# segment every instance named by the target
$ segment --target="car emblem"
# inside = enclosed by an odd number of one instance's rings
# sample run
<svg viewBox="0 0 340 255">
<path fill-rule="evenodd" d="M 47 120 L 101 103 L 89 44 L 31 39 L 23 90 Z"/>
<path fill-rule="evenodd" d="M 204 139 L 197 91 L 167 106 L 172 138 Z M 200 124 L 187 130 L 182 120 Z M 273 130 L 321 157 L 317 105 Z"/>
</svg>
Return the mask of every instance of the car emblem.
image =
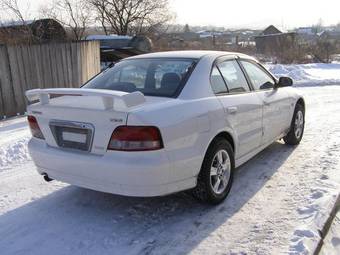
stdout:
<svg viewBox="0 0 340 255">
<path fill-rule="evenodd" d="M 119 119 L 114 118 L 109 120 L 112 122 L 123 122 L 123 119 Z"/>
</svg>

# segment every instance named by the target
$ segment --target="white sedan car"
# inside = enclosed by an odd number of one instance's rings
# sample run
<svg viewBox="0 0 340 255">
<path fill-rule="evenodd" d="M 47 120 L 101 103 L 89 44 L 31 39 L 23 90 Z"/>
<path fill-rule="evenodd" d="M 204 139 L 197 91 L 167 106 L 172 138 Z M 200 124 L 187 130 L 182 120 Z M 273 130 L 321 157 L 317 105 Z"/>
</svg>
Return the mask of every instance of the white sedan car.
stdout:
<svg viewBox="0 0 340 255">
<path fill-rule="evenodd" d="M 130 196 L 158 196 L 191 189 L 194 196 L 200 200 L 211 203 L 219 203 L 228 195 L 232 184 L 234 170 L 275 141 L 282 138 L 288 145 L 295 145 L 300 142 L 304 129 L 305 104 L 303 98 L 291 87 L 292 81 L 288 76 L 277 79 L 252 57 L 237 53 L 206 51 L 175 51 L 141 55 L 125 59 L 103 71 L 79 89 L 39 89 L 27 91 L 26 95 L 29 101 L 38 101 L 28 106 L 28 120 L 33 136 L 29 143 L 28 148 L 40 174 L 48 181 L 54 179 L 94 190 Z"/>
</svg>

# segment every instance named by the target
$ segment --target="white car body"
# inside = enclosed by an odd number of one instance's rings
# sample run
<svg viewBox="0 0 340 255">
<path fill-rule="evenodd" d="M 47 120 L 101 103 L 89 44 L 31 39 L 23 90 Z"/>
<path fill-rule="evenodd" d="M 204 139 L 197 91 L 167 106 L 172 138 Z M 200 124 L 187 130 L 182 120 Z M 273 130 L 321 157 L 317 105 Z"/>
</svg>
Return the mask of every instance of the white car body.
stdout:
<svg viewBox="0 0 340 255">
<path fill-rule="evenodd" d="M 129 59 L 176 58 L 188 58 L 197 59 L 197 63 L 181 92 L 176 98 L 145 96 L 139 92 L 132 93 L 113 91 L 85 89 L 56 89 L 27 91 L 27 97 L 31 100 L 39 98 L 40 102 L 28 106 L 27 113 L 36 118 L 45 140 L 32 137 L 28 145 L 30 154 L 37 167 L 39 173 L 54 179 L 82 187 L 105 192 L 130 196 L 159 196 L 190 189 L 196 186 L 198 175 L 205 155 L 209 145 L 216 136 L 221 134 L 229 139 L 233 146 L 236 167 L 240 166 L 276 140 L 286 135 L 290 128 L 295 106 L 298 100 L 303 100 L 296 90 L 289 87 L 220 95 L 215 95 L 211 87 L 210 79 L 212 67 L 218 58 L 231 59 L 241 58 L 256 61 L 252 58 L 243 54 L 211 51 L 185 51 L 156 53 L 137 56 Z M 154 126 L 159 128 L 164 146 L 162 149 L 151 151 L 116 151 L 106 150 L 111 136 L 116 127 L 121 125 L 142 126 Z M 50 125 L 53 121 L 69 123 L 88 123 L 94 131 L 92 143 L 88 152 L 60 148 L 57 144 Z M 61 94 L 65 96 L 49 99 L 49 94 Z"/>
</svg>

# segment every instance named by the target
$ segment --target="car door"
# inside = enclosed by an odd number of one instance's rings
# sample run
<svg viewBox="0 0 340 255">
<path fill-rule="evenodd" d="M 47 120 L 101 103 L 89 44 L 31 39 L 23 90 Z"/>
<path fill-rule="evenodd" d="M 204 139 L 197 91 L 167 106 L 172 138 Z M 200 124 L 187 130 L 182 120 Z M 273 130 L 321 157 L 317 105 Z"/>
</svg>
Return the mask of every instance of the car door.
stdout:
<svg viewBox="0 0 340 255">
<path fill-rule="evenodd" d="M 260 146 L 262 138 L 262 102 L 258 96 L 254 95 L 250 88 L 242 70 L 236 59 L 225 59 L 218 59 L 212 69 L 211 78 L 212 89 L 223 106 L 225 115 L 226 124 L 233 129 L 237 139 L 237 144 L 235 154 L 237 159 L 251 152 Z"/>
<path fill-rule="evenodd" d="M 241 60 L 240 61 L 253 87 L 256 94 L 261 100 L 263 103 L 263 139 L 262 143 L 265 144 L 272 142 L 276 139 L 290 127 L 287 127 L 287 123 L 290 123 L 289 117 L 290 107 L 290 101 L 287 92 L 283 89 L 273 89 L 276 82 L 274 78 L 260 65 L 254 61 L 250 60 Z"/>
</svg>

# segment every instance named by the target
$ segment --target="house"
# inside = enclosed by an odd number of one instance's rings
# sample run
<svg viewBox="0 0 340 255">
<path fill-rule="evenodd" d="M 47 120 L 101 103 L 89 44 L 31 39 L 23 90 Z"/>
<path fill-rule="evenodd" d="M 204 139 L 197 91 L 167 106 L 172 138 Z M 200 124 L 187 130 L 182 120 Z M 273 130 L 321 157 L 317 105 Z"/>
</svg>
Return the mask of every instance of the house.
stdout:
<svg viewBox="0 0 340 255">
<path fill-rule="evenodd" d="M 209 38 L 218 37 L 222 36 L 223 33 L 218 31 L 210 31 L 204 30 L 202 31 L 198 31 L 197 34 L 198 34 L 200 38 Z"/>
<path fill-rule="evenodd" d="M 282 32 L 274 26 L 272 25 L 269 26 L 264 30 L 263 31 L 261 34 L 262 35 L 269 35 L 282 34 Z"/>
<path fill-rule="evenodd" d="M 268 27 L 259 34 L 261 35 L 255 36 L 255 41 L 256 45 L 257 53 L 262 54 L 272 54 L 276 52 L 284 50 L 291 47 L 295 44 L 296 38 L 296 32 L 288 32 L 284 33 L 282 32 L 274 26 L 272 24 Z"/>
<path fill-rule="evenodd" d="M 319 37 L 324 40 L 331 41 L 340 41 L 340 31 L 333 29 L 335 30 L 326 30 L 320 33 L 319 32 Z"/>
<path fill-rule="evenodd" d="M 175 33 L 174 36 L 185 41 L 195 41 L 199 39 L 199 35 L 197 33 L 189 31 L 185 31 L 187 32 L 177 33 Z"/>
<path fill-rule="evenodd" d="M 295 30 L 295 31 L 297 35 L 299 45 L 314 45 L 317 41 L 319 37 L 317 33 L 317 29 L 314 27 L 300 27 Z"/>
<path fill-rule="evenodd" d="M 297 34 L 306 35 L 312 35 L 316 34 L 316 29 L 313 27 L 300 27 L 295 30 Z"/>
</svg>

